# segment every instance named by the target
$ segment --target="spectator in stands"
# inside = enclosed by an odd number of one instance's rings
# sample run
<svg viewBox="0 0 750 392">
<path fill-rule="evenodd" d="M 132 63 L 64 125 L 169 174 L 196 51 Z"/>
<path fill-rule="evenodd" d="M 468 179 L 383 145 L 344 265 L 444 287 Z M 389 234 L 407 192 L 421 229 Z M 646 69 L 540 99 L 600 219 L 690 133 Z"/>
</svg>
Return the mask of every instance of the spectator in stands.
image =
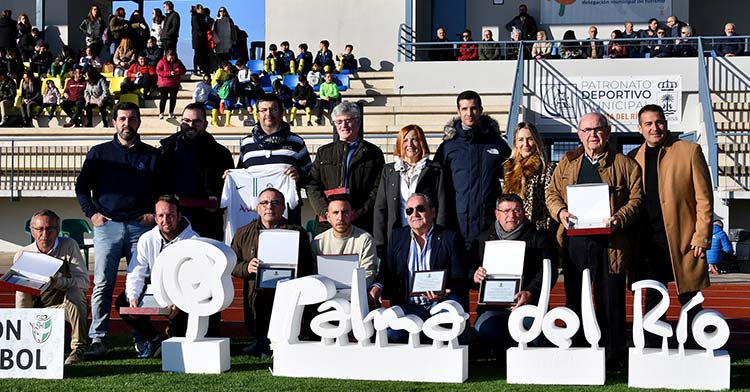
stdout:
<svg viewBox="0 0 750 392">
<path fill-rule="evenodd" d="M 624 23 L 624 27 L 623 38 L 629 39 L 634 38 L 640 38 L 639 32 L 634 30 L 634 25 L 631 21 L 627 21 Z M 629 42 L 628 45 L 632 45 L 635 43 L 633 42 Z"/>
<path fill-rule="evenodd" d="M 60 236 L 60 218 L 53 210 L 43 209 L 33 214 L 29 226 L 34 242 L 20 250 L 14 257 L 14 262 L 20 258 L 24 252 L 41 253 L 62 260 L 62 268 L 50 278 L 51 286 L 38 297 L 18 291 L 15 295 L 15 308 L 56 308 L 64 310 L 65 321 L 71 325 L 70 345 L 71 351 L 63 363 L 67 366 L 80 362 L 84 360 L 84 353 L 87 347 L 86 331 L 87 321 L 87 307 L 86 292 L 89 287 L 89 274 L 76 241 L 68 237 Z"/>
<path fill-rule="evenodd" d="M 687 25 L 685 22 L 679 21 L 675 15 L 672 15 L 667 18 L 666 23 L 669 32 L 668 36 L 675 37 L 680 37 L 680 34 L 683 27 Z"/>
<path fill-rule="evenodd" d="M 285 85 L 283 83 L 281 79 L 277 79 L 272 82 L 273 93 L 277 95 L 280 100 L 282 105 L 281 109 L 282 115 L 286 115 L 292 107 L 292 91 Z"/>
<path fill-rule="evenodd" d="M 94 68 L 101 72 L 102 65 L 101 61 L 98 56 L 94 52 L 94 48 L 90 46 L 85 48 L 84 55 L 80 58 L 76 67 L 81 69 L 83 73 L 87 72 L 89 68 Z"/>
<path fill-rule="evenodd" d="M 41 81 L 35 77 L 33 72 L 26 70 L 23 74 L 23 79 L 20 88 L 21 100 L 21 113 L 23 121 L 23 126 L 28 127 L 32 127 L 32 118 L 37 119 L 38 117 L 33 109 L 34 106 L 40 109 L 42 102 L 42 90 Z"/>
<path fill-rule="evenodd" d="M 152 11 L 152 23 L 150 31 L 150 37 L 153 37 L 156 41 L 157 46 L 161 49 L 162 45 L 163 29 L 165 20 L 165 16 L 160 8 L 154 8 Z"/>
<path fill-rule="evenodd" d="M 122 82 L 120 86 L 120 92 L 123 94 L 128 93 L 134 90 L 142 89 L 144 96 L 148 96 L 157 79 L 156 69 L 152 65 L 148 64 L 144 52 L 138 55 L 137 62 L 132 65 L 131 66 L 126 73 L 126 77 Z"/>
<path fill-rule="evenodd" d="M 529 41 L 534 40 L 537 29 L 536 21 L 527 11 L 527 7 L 524 3 L 519 6 L 519 14 L 504 26 L 508 32 L 512 32 L 513 28 L 520 30 L 520 40 L 525 40 Z"/>
<path fill-rule="evenodd" d="M 8 117 L 7 113 L 10 108 L 14 106 L 17 92 L 16 82 L 5 73 L 0 73 L 0 126 L 5 126 L 8 121 Z"/>
<path fill-rule="evenodd" d="M 596 26 L 590 26 L 588 30 L 589 37 L 583 45 L 584 57 L 590 59 L 598 59 L 602 58 L 604 54 L 602 41 L 597 38 L 598 30 Z"/>
<path fill-rule="evenodd" d="M 136 56 L 137 52 L 130 38 L 125 37 L 120 40 L 120 44 L 115 51 L 113 58 L 113 61 L 115 65 L 114 74 L 115 77 L 123 77 L 131 65 L 135 64 L 137 59 Z"/>
<path fill-rule="evenodd" d="M 466 252 L 460 234 L 435 223 L 436 210 L 428 196 L 416 192 L 407 199 L 405 211 L 409 225 L 395 229 L 388 243 L 388 256 L 380 265 L 380 269 L 369 291 L 370 302 L 377 307 L 381 305 L 383 299 L 389 299 L 391 306 L 399 306 L 406 315 L 415 315 L 424 321 L 431 316 L 430 310 L 438 304 L 446 300 L 454 300 L 468 310 L 468 292 L 466 288 L 466 277 L 463 266 Z M 418 297 L 409 296 L 414 277 L 414 271 L 446 270 L 445 294 L 425 293 Z M 409 336 L 406 330 L 397 330 L 388 328 L 388 341 L 399 343 L 407 343 Z"/>
<path fill-rule="evenodd" d="M 86 103 L 84 93 L 87 85 L 82 72 L 78 69 L 74 69 L 71 78 L 67 80 L 63 93 L 63 100 L 60 104 L 61 108 L 68 116 L 71 119 L 62 126 L 68 128 L 81 125 L 81 116 Z"/>
<path fill-rule="evenodd" d="M 55 114 L 58 104 L 62 101 L 62 97 L 60 92 L 53 79 L 48 79 L 45 83 L 45 89 L 43 93 L 42 105 L 36 115 L 37 118 L 42 112 L 45 108 L 49 109 L 48 115 L 48 119 L 51 120 Z"/>
<path fill-rule="evenodd" d="M 347 44 L 343 53 L 341 53 L 338 57 L 339 64 L 337 70 L 339 73 L 346 69 L 350 73 L 356 73 L 358 66 L 356 57 L 353 54 L 353 45 Z"/>
<path fill-rule="evenodd" d="M 4 48 L 8 50 L 18 48 L 17 36 L 18 38 L 17 22 L 11 18 L 12 14 L 12 10 L 8 9 L 4 9 L 0 18 L 0 48 Z"/>
<path fill-rule="evenodd" d="M 479 60 L 500 60 L 500 45 L 493 40 L 492 31 L 488 29 L 483 31 L 483 37 L 482 41 L 485 42 L 478 45 L 478 56 Z"/>
<path fill-rule="evenodd" d="M 258 118 L 257 109 L 256 103 L 258 98 L 262 96 L 265 92 L 261 86 L 260 77 L 258 74 L 250 74 L 250 82 L 239 92 L 242 97 L 244 94 L 244 104 L 248 111 L 252 111 L 254 119 L 257 123 Z"/>
<path fill-rule="evenodd" d="M 129 21 L 125 18 L 126 14 L 123 7 L 118 7 L 113 15 L 108 19 L 109 32 L 111 33 L 114 40 L 115 49 L 120 48 L 122 39 L 131 37 L 130 25 Z"/>
<path fill-rule="evenodd" d="M 608 44 L 607 49 L 607 55 L 611 58 L 625 58 L 629 57 L 627 44 L 617 41 L 624 37 L 623 33 L 618 29 L 611 32 L 611 39 Z"/>
<path fill-rule="evenodd" d="M 109 93 L 109 85 L 106 79 L 94 68 L 90 68 L 87 72 L 87 81 L 84 93 L 86 116 L 86 127 L 92 127 L 93 108 L 98 108 L 102 121 L 103 127 L 108 128 L 108 121 L 107 110 L 114 104 Z"/>
<path fill-rule="evenodd" d="M 103 46 L 102 36 L 107 27 L 102 15 L 101 10 L 97 4 L 93 4 L 90 9 L 86 17 L 83 19 L 78 28 L 85 36 L 85 45 L 92 48 L 92 52 L 95 56 L 99 56 L 100 53 Z"/>
<path fill-rule="evenodd" d="M 150 36 L 150 28 L 146 22 L 145 18 L 141 14 L 138 10 L 134 10 L 131 15 L 129 22 L 131 27 L 131 39 L 136 50 L 138 54 L 145 48 L 146 42 Z"/>
<path fill-rule="evenodd" d="M 268 54 L 264 62 L 264 70 L 266 74 L 273 75 L 283 75 L 286 71 L 283 59 L 284 57 L 283 52 L 278 51 L 276 44 L 270 44 L 269 47 Z"/>
<path fill-rule="evenodd" d="M 324 121 L 322 114 L 324 109 L 328 109 L 330 110 L 337 106 L 341 101 L 341 95 L 339 91 L 338 86 L 333 80 L 333 71 L 327 71 L 324 76 L 324 81 L 320 86 L 319 95 L 316 107 L 316 125 L 323 125 Z"/>
<path fill-rule="evenodd" d="M 722 267 L 719 265 L 723 264 L 725 255 L 732 255 L 734 252 L 732 245 L 726 233 L 723 229 L 723 223 L 720 218 L 713 221 L 713 230 L 711 246 L 710 248 L 706 250 L 706 257 L 710 274 L 715 275 L 720 274 Z"/>
<path fill-rule="evenodd" d="M 193 95 L 193 102 L 202 104 L 205 109 L 211 108 L 213 118 L 212 125 L 217 125 L 218 114 L 218 110 L 220 103 L 220 99 L 211 86 L 210 81 L 210 76 L 204 74 L 201 81 L 197 83 Z"/>
<path fill-rule="evenodd" d="M 26 34 L 31 32 L 32 26 L 29 20 L 29 14 L 23 13 L 19 15 L 17 22 L 17 35 L 16 39 L 19 40 L 22 35 Z"/>
<path fill-rule="evenodd" d="M 77 62 L 77 60 L 71 48 L 67 45 L 63 45 L 61 52 L 53 61 L 51 65 L 49 75 L 55 77 L 61 77 L 70 71 L 74 67 Z"/>
<path fill-rule="evenodd" d="M 460 44 L 459 48 L 459 52 L 458 61 L 465 61 L 474 60 L 478 59 L 478 55 L 477 44 L 468 42 L 473 41 L 470 29 L 465 29 L 462 34 L 462 39 L 464 42 Z"/>
<path fill-rule="evenodd" d="M 255 332 L 257 343 L 254 347 L 253 352 L 262 359 L 269 359 L 272 355 L 269 340 L 267 336 L 274 299 L 275 289 L 267 289 L 255 291 L 253 288 L 261 261 L 257 258 L 258 254 L 259 234 L 261 230 L 272 229 L 282 229 L 299 231 L 298 254 L 299 258 L 295 277 L 303 277 L 313 273 L 313 261 L 306 231 L 300 226 L 290 222 L 282 216 L 286 205 L 284 195 L 274 188 L 264 188 L 258 197 L 258 206 L 259 218 L 240 228 L 234 236 L 232 242 L 232 248 L 237 256 L 237 263 L 232 273 L 233 276 L 244 281 L 244 309 L 247 325 L 254 318 L 255 324 L 247 327 Z"/>
<path fill-rule="evenodd" d="M 237 30 L 235 25 L 226 8 L 222 6 L 218 11 L 216 20 L 213 29 L 219 39 L 215 51 L 220 60 L 229 60 L 231 48 L 233 47 L 237 40 Z"/>
<path fill-rule="evenodd" d="M 636 162 L 615 150 L 608 141 L 611 129 L 606 117 L 597 113 L 587 113 L 579 120 L 578 133 L 582 146 L 565 154 L 558 164 L 546 196 L 546 203 L 551 217 L 560 223 L 557 233 L 558 247 L 564 252 L 563 265 L 566 305 L 580 317 L 581 313 L 581 295 L 582 273 L 587 267 L 591 271 L 597 322 L 602 331 L 601 345 L 607 349 L 607 367 L 621 367 L 626 357 L 626 323 L 625 304 L 626 272 L 636 257 L 632 239 L 635 231 L 638 214 L 643 203 L 642 179 L 640 170 Z M 576 218 L 568 210 L 568 194 L 565 187 L 573 184 L 599 183 L 607 183 L 611 189 L 618 189 L 612 195 L 610 202 L 611 217 L 607 219 L 613 234 L 606 235 L 570 236 L 566 238 L 565 230 L 571 227 L 569 220 Z M 574 345 L 586 344 L 580 329 L 575 335 Z"/>
<path fill-rule="evenodd" d="M 209 59 L 208 34 L 207 36 L 208 27 L 206 21 L 205 15 L 203 15 L 203 6 L 198 4 L 191 8 L 191 27 L 192 47 L 194 51 L 194 55 L 193 59 L 194 69 L 193 73 L 196 75 L 204 75 L 209 73 L 209 68 L 207 63 Z"/>
<path fill-rule="evenodd" d="M 298 45 L 299 53 L 296 59 L 297 67 L 297 72 L 300 78 L 305 78 L 310 70 L 312 69 L 313 63 L 313 59 L 312 54 L 308 50 L 308 46 L 305 42 Z"/>
<path fill-rule="evenodd" d="M 552 43 L 546 42 L 547 38 L 545 30 L 539 30 L 536 37 L 537 41 L 533 45 L 531 51 L 531 56 L 537 60 L 550 58 L 552 49 Z"/>
<path fill-rule="evenodd" d="M 155 68 L 159 61 L 163 56 L 163 50 L 158 46 L 157 41 L 155 37 L 149 37 L 149 38 L 146 44 L 146 47 L 143 52 L 147 63 Z"/>
<path fill-rule="evenodd" d="M 676 40 L 676 42 L 673 53 L 675 57 L 697 57 L 698 53 L 697 45 L 696 41 L 692 41 L 687 38 L 692 36 L 694 31 L 691 26 L 684 26 L 681 31 L 681 38 Z"/>
<path fill-rule="evenodd" d="M 515 44 L 520 41 L 521 35 L 520 30 L 513 30 L 511 33 L 511 39 L 514 43 L 507 46 L 506 59 L 511 60 L 517 60 L 519 53 L 519 48 L 522 48 L 524 58 L 527 59 L 531 57 L 530 51 L 531 47 L 530 45 L 523 45 Z"/>
<path fill-rule="evenodd" d="M 164 117 L 166 101 L 169 97 L 169 110 L 168 119 L 175 119 L 174 112 L 176 103 L 177 93 L 180 88 L 180 77 L 187 72 L 182 62 L 177 58 L 176 51 L 172 49 L 167 49 L 164 57 L 159 62 L 156 68 L 157 78 L 157 85 L 160 91 L 159 116 L 160 121 Z"/>
<path fill-rule="evenodd" d="M 308 197 L 315 213 L 320 217 L 315 232 L 320 233 L 331 227 L 322 219 L 327 209 L 326 193 L 344 193 L 348 191 L 353 211 L 352 221 L 354 225 L 368 232 L 372 232 L 373 209 L 384 162 L 382 151 L 375 145 L 365 140 L 360 136 L 361 128 L 361 115 L 357 104 L 344 101 L 334 108 L 331 115 L 339 139 L 317 149 L 317 157 L 313 165 L 306 189 Z"/>
<path fill-rule="evenodd" d="M 657 27 L 657 36 L 659 39 L 651 43 L 651 48 L 650 55 L 653 59 L 653 57 L 672 57 L 673 45 L 672 40 L 667 38 L 667 29 L 663 27 Z"/>
<path fill-rule="evenodd" d="M 656 280 L 666 285 L 673 280 L 676 284 L 678 301 L 683 306 L 701 290 L 709 286 L 708 268 L 704 254 L 711 247 L 712 239 L 713 201 L 713 188 L 709 169 L 701 148 L 698 144 L 679 139 L 669 129 L 663 107 L 654 104 L 642 107 L 638 112 L 639 130 L 644 138 L 644 143 L 629 154 L 639 165 L 643 172 L 644 202 L 639 248 L 644 250 L 632 268 L 634 281 L 645 279 Z M 661 296 L 645 291 L 645 310 L 649 311 L 661 301 Z M 646 343 L 648 347 L 661 347 L 661 338 L 646 332 Z M 703 309 L 699 305 L 688 311 L 687 323 L 691 326 L 695 315 Z"/>
<path fill-rule="evenodd" d="M 201 236 L 220 241 L 224 240 L 224 210 L 218 208 L 224 183 L 223 175 L 225 171 L 234 167 L 232 154 L 207 131 L 208 121 L 203 104 L 191 103 L 184 108 L 178 132 L 160 141 L 160 150 L 163 154 L 165 190 L 171 194 L 175 194 L 181 201 L 183 214 Z"/>
<path fill-rule="evenodd" d="M 455 193 L 451 195 L 451 205 L 455 206 L 449 221 L 457 222 L 467 250 L 476 236 L 492 224 L 492 212 L 495 207 L 495 202 L 500 193 L 500 180 L 503 174 L 502 163 L 509 157 L 511 150 L 502 137 L 499 126 L 496 120 L 483 113 L 482 101 L 478 93 L 468 90 L 459 94 L 456 101 L 458 116 L 451 119 L 444 127 L 443 141 L 435 154 L 435 159 L 450 176 Z"/>
<path fill-rule="evenodd" d="M 259 118 L 249 135 L 243 138 L 240 144 L 240 158 L 236 168 L 253 168 L 258 169 L 279 164 L 287 165 L 284 174 L 296 182 L 298 195 L 305 184 L 306 179 L 312 167 L 312 163 L 305 143 L 303 139 L 291 131 L 289 123 L 284 122 L 281 101 L 276 94 L 268 93 L 259 97 L 256 106 Z M 297 224 L 301 223 L 301 203 L 295 208 L 288 211 L 288 218 L 290 222 Z"/>
<path fill-rule="evenodd" d="M 129 261 L 124 291 L 118 296 L 115 302 L 115 306 L 118 311 L 122 308 L 139 308 L 150 281 L 150 278 L 159 255 L 166 248 L 180 241 L 199 237 L 190 222 L 182 216 L 179 205 L 179 199 L 171 195 L 163 195 L 158 198 L 154 208 L 156 226 L 141 235 L 137 242 L 137 250 Z M 158 357 L 161 352 L 161 344 L 168 337 L 156 329 L 151 322 L 149 316 L 135 316 L 120 313 L 121 318 L 137 333 L 137 340 L 142 344 L 137 358 L 145 358 Z M 170 305 L 167 330 L 170 336 L 184 336 L 187 328 L 188 315 L 174 305 Z"/>
<path fill-rule="evenodd" d="M 296 72 L 295 55 L 293 51 L 289 49 L 290 45 L 288 41 L 283 41 L 280 45 L 280 49 L 283 54 L 284 67 L 288 70 L 287 72 L 291 74 Z"/>
<path fill-rule="evenodd" d="M 176 46 L 179 38 L 180 24 L 180 15 L 174 9 L 174 3 L 168 0 L 163 2 L 163 7 L 165 14 L 165 19 L 162 31 L 162 42 L 165 50 L 168 49 L 172 49 L 176 55 Z"/>
<path fill-rule="evenodd" d="M 329 48 L 330 44 L 328 40 L 323 40 L 319 42 L 320 49 L 317 53 L 313 62 L 313 70 L 320 72 L 334 72 L 335 68 L 334 57 L 332 52 Z"/>
<path fill-rule="evenodd" d="M 32 57 L 38 52 L 38 47 L 40 44 L 40 36 L 38 28 L 32 28 L 32 31 L 23 35 L 20 39 L 18 43 L 18 47 L 20 48 L 23 61 L 31 61 Z"/>
<path fill-rule="evenodd" d="M 559 51 L 561 59 L 579 59 L 584 58 L 584 53 L 580 43 L 577 39 L 573 30 L 566 30 L 563 36 L 563 42 L 560 43 Z"/>
<path fill-rule="evenodd" d="M 639 30 L 639 34 L 640 38 L 656 38 L 657 34 L 657 29 L 659 24 L 656 18 L 649 19 L 647 28 L 643 30 Z M 653 40 L 645 40 L 641 42 L 641 53 L 645 56 L 646 53 L 650 53 Z"/>
<path fill-rule="evenodd" d="M 513 297 L 514 303 L 507 307 L 489 307 L 481 305 L 477 307 L 478 317 L 474 325 L 481 343 L 491 348 L 499 362 L 504 362 L 506 350 L 515 343 L 508 331 L 508 319 L 511 312 L 526 304 L 537 305 L 544 280 L 543 271 L 543 259 L 551 259 L 552 265 L 550 278 L 552 287 L 556 283 L 558 274 L 557 261 L 557 247 L 553 238 L 548 231 L 538 229 L 526 217 L 522 200 L 517 194 L 504 194 L 498 197 L 494 214 L 496 220 L 492 226 L 480 234 L 473 243 L 469 256 L 467 275 L 470 287 L 477 289 L 488 276 L 486 269 L 482 266 L 486 242 L 500 240 L 525 241 L 525 248 L 520 291 Z M 531 323 L 524 320 L 524 324 L 528 329 Z"/>
<path fill-rule="evenodd" d="M 372 235 L 352 224 L 352 209 L 347 195 L 340 195 L 334 198 L 333 195 L 328 205 L 327 220 L 331 228 L 316 236 L 311 244 L 313 257 L 321 255 L 341 255 L 354 254 L 358 255 L 357 267 L 365 270 L 366 287 L 370 287 L 377 272 L 378 264 L 378 259 Z"/>
<path fill-rule="evenodd" d="M 23 61 L 17 48 L 12 48 L 8 50 L 7 61 L 8 77 L 14 79 L 17 85 L 20 82 L 24 68 Z"/>
<path fill-rule="evenodd" d="M 388 240 L 394 230 L 408 225 L 407 216 L 404 211 L 407 199 L 414 193 L 426 194 L 434 202 L 437 213 L 435 222 L 443 227 L 452 227 L 450 220 L 452 206 L 449 201 L 452 197 L 451 190 L 448 180 L 448 173 L 436 162 L 429 159 L 430 151 L 422 128 L 415 124 L 411 124 L 404 127 L 399 131 L 393 151 L 394 162 L 385 165 L 380 178 L 378 191 L 374 208 L 374 225 L 373 234 L 378 256 L 384 261 L 387 257 L 387 248 Z"/>
<path fill-rule="evenodd" d="M 719 40 L 717 44 L 714 45 L 714 50 L 719 57 L 729 57 L 742 55 L 744 51 L 744 39 L 725 39 Z M 726 36 L 731 37 L 735 35 L 735 27 L 734 23 L 726 23 L 724 31 Z"/>
<path fill-rule="evenodd" d="M 311 117 L 312 119 L 312 110 L 316 105 L 317 96 L 315 93 L 313 88 L 309 84 L 306 77 L 298 77 L 298 84 L 295 88 L 292 95 L 292 101 L 293 105 L 290 114 L 290 123 L 294 123 L 296 116 L 296 111 L 299 109 L 304 109 L 306 115 L 307 123 L 306 121 L 307 126 L 312 126 Z"/>
<path fill-rule="evenodd" d="M 232 111 L 235 109 L 237 104 L 240 103 L 240 97 L 242 93 L 236 73 L 237 73 L 236 68 L 229 63 L 226 63 L 225 67 L 226 75 L 224 81 L 217 87 L 217 94 L 221 100 L 219 109 L 226 117 L 224 127 L 232 127 L 231 120 Z"/>
<path fill-rule="evenodd" d="M 538 230 L 551 230 L 551 219 L 545 204 L 545 195 L 550 183 L 556 164 L 548 161 L 542 138 L 535 126 L 529 122 L 522 122 L 515 129 L 513 139 L 513 146 L 510 158 L 503 163 L 504 179 L 502 192 L 506 194 L 514 194 L 522 198 L 525 215 L 530 223 Z"/>
<path fill-rule="evenodd" d="M 42 76 L 48 73 L 52 64 L 53 60 L 53 56 L 49 49 L 47 42 L 43 42 L 38 45 L 38 49 L 35 53 L 30 60 L 30 67 L 37 75 Z"/>
<path fill-rule="evenodd" d="M 162 185 L 161 170 L 161 156 L 157 149 L 141 141 L 138 132 L 140 125 L 140 111 L 136 104 L 125 102 L 116 104 L 113 110 L 113 122 L 116 132 L 113 140 L 93 147 L 88 151 L 75 185 L 76 196 L 83 212 L 94 223 L 94 288 L 91 296 L 92 322 L 89 331 L 91 346 L 86 355 L 101 356 L 107 352 L 106 339 L 113 292 L 120 260 L 123 256 L 130 260 L 135 252 L 139 237 L 154 226 L 153 202 L 159 194 Z"/>
<path fill-rule="evenodd" d="M 446 44 L 438 44 L 429 46 L 429 50 L 428 54 L 429 60 L 434 61 L 452 61 L 456 59 L 456 55 L 454 50 L 454 46 L 450 44 L 448 38 L 447 40 L 445 29 L 442 27 L 438 27 L 436 31 L 437 36 L 434 42 L 442 42 Z"/>
</svg>

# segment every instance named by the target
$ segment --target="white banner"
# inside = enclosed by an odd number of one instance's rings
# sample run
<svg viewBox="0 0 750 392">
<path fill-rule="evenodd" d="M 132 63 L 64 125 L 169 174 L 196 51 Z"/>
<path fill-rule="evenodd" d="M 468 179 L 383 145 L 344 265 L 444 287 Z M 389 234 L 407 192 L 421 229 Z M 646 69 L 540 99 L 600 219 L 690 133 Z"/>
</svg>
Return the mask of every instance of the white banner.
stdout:
<svg viewBox="0 0 750 392">
<path fill-rule="evenodd" d="M 0 310 L 0 378 L 30 378 L 63 379 L 65 317 L 63 309 L 11 309 L 5 308 Z"/>
<path fill-rule="evenodd" d="M 680 76 L 652 76 L 632 76 L 600 77 L 567 77 L 564 82 L 552 79 L 548 84 L 542 79 L 538 90 L 541 95 L 540 107 L 533 107 L 545 118 L 575 122 L 584 114 L 591 111 L 600 112 L 608 116 L 613 123 L 628 124 L 638 124 L 637 114 L 639 109 L 648 104 L 657 104 L 663 108 L 668 122 L 681 123 L 682 103 L 682 80 Z"/>
<path fill-rule="evenodd" d="M 656 18 L 662 21 L 671 15 L 672 0 L 553 0 L 542 0 L 541 5 L 541 23 L 548 24 L 589 24 L 614 23 L 621 24 L 625 21 L 633 21 L 634 23 L 645 22 L 651 18 Z"/>
</svg>

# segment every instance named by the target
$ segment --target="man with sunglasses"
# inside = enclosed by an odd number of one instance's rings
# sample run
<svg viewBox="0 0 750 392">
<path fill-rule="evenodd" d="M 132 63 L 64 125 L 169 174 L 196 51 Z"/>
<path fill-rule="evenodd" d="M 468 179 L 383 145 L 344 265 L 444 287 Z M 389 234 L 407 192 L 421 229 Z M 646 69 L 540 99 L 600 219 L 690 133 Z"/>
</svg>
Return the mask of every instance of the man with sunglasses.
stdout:
<svg viewBox="0 0 750 392">
<path fill-rule="evenodd" d="M 216 141 L 212 135 L 206 131 L 208 125 L 205 108 L 199 103 L 189 103 L 183 111 L 181 123 L 178 132 L 160 141 L 160 150 L 163 155 L 165 191 L 178 196 L 183 215 L 189 220 L 193 227 L 201 236 L 221 241 L 224 237 L 224 212 L 218 207 L 224 183 L 223 172 L 233 167 L 232 155 L 226 147 Z"/>
<path fill-rule="evenodd" d="M 313 269 L 311 249 L 306 231 L 301 226 L 289 222 L 282 216 L 286 205 L 284 194 L 277 189 L 269 187 L 258 194 L 257 207 L 259 218 L 244 226 L 235 233 L 231 246 L 237 257 L 237 263 L 232 273 L 234 277 L 244 280 L 243 290 L 245 322 L 247 327 L 257 339 L 255 344 L 247 347 L 242 351 L 251 352 L 263 359 L 270 358 L 272 354 L 269 341 L 267 337 L 274 297 L 275 289 L 254 290 L 256 276 L 259 268 L 263 261 L 257 258 L 258 254 L 259 235 L 262 230 L 273 229 L 295 230 L 299 232 L 298 253 L 298 260 L 295 278 L 312 274 Z"/>
<path fill-rule="evenodd" d="M 468 310 L 468 301 L 466 287 L 466 278 L 462 265 L 465 253 L 463 240 L 458 233 L 435 224 L 436 210 L 429 197 L 420 193 L 414 193 L 407 200 L 405 210 L 408 226 L 393 230 L 388 246 L 388 256 L 385 262 L 381 264 L 377 277 L 369 292 L 371 302 L 378 306 L 384 298 L 389 299 L 391 306 L 400 306 L 405 314 L 414 314 L 424 320 L 430 317 L 430 309 L 444 300 L 455 300 Z M 410 296 L 414 272 L 429 270 L 446 270 L 445 294 L 429 292 L 420 296 Z M 403 330 L 394 330 L 388 329 L 388 337 L 390 342 L 407 343 L 408 333 Z"/>
<path fill-rule="evenodd" d="M 602 344 L 606 350 L 608 363 L 614 366 L 623 366 L 625 357 L 625 289 L 626 273 L 635 255 L 634 224 L 643 202 L 641 169 L 635 161 L 618 152 L 608 142 L 611 128 L 606 117 L 598 113 L 587 113 L 581 119 L 578 126 L 578 135 L 582 146 L 565 154 L 555 170 L 546 197 L 546 204 L 551 216 L 560 223 L 557 233 L 558 246 L 563 250 L 563 268 L 565 279 L 566 306 L 581 317 L 581 287 L 583 270 L 590 269 L 594 287 L 594 298 L 597 321 L 602 331 Z M 566 230 L 571 227 L 570 220 L 576 217 L 567 210 L 568 203 L 567 186 L 587 183 L 605 183 L 609 185 L 609 201 L 611 217 L 607 219 L 612 234 L 577 236 L 567 236 Z M 580 328 L 574 339 L 574 344 L 584 345 L 583 332 Z"/>
</svg>

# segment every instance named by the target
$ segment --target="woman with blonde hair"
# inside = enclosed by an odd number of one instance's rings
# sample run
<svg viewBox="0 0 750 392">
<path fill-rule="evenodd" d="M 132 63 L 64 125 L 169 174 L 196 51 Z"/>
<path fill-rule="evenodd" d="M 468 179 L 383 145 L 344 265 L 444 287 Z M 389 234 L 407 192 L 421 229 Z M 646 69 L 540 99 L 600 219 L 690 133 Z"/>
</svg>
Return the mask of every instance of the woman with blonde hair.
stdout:
<svg viewBox="0 0 750 392">
<path fill-rule="evenodd" d="M 531 51 L 531 56 L 537 60 L 549 58 L 551 54 L 552 46 L 551 42 L 547 42 L 546 31 L 540 30 L 536 32 L 537 41 L 533 45 Z"/>
<path fill-rule="evenodd" d="M 548 230 L 551 224 L 549 213 L 545 204 L 545 193 L 549 185 L 556 165 L 548 161 L 542 139 L 533 123 L 525 122 L 520 122 L 515 130 L 511 156 L 504 164 L 504 176 L 503 193 L 510 193 L 518 195 L 523 201 L 526 217 L 540 230 Z"/>
<path fill-rule="evenodd" d="M 115 65 L 114 76 L 119 77 L 124 76 L 129 67 L 136 62 L 136 50 L 135 46 L 130 38 L 126 37 L 121 39 L 120 43 L 113 56 L 113 62 Z"/>
<path fill-rule="evenodd" d="M 377 253 L 381 260 L 385 260 L 387 243 L 393 229 L 407 225 L 407 216 L 405 210 L 406 201 L 413 193 L 422 193 L 429 197 L 437 211 L 436 223 L 444 227 L 448 225 L 449 199 L 448 175 L 438 163 L 429 159 L 430 152 L 423 129 L 417 125 L 411 124 L 404 127 L 399 131 L 394 148 L 394 162 L 384 166 L 375 202 L 373 232 Z"/>
</svg>

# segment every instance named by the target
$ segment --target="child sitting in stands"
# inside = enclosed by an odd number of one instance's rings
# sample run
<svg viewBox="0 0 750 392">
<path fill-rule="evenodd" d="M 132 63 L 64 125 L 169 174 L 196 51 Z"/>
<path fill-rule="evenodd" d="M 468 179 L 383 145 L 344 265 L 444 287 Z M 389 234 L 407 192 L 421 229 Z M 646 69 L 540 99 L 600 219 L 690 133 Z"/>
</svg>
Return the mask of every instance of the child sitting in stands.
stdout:
<svg viewBox="0 0 750 392">
<path fill-rule="evenodd" d="M 348 71 L 348 73 L 355 73 L 358 67 L 357 59 L 355 57 L 352 53 L 353 49 L 353 45 L 347 43 L 344 53 L 340 54 L 338 57 L 339 64 L 337 69 L 340 74 L 344 70 Z"/>
<path fill-rule="evenodd" d="M 42 106 L 38 110 L 37 117 L 42 113 L 44 109 L 49 108 L 48 120 L 51 120 L 55 114 L 57 107 L 61 100 L 61 94 L 58 88 L 55 84 L 55 81 L 51 79 L 48 79 L 45 84 L 45 89 L 43 93 L 43 102 Z"/>
<path fill-rule="evenodd" d="M 212 119 L 211 124 L 218 127 L 218 116 L 220 101 L 220 99 L 211 86 L 210 81 L 210 75 L 203 75 L 202 80 L 197 84 L 192 97 L 194 102 L 203 104 L 205 108 L 211 110 Z"/>
<path fill-rule="evenodd" d="M 320 85 L 319 96 L 316 109 L 317 125 L 323 125 L 323 120 L 322 113 L 324 109 L 333 109 L 341 100 L 341 96 L 337 85 L 333 80 L 333 76 L 332 72 L 326 72 L 324 78 L 324 82 Z"/>
<path fill-rule="evenodd" d="M 71 48 L 66 45 L 63 45 L 61 53 L 53 61 L 50 70 L 50 75 L 54 77 L 57 76 L 61 77 L 70 71 L 76 63 L 75 57 Z"/>
<path fill-rule="evenodd" d="M 282 112 L 286 115 L 292 107 L 292 92 L 287 86 L 283 84 L 281 79 L 277 79 L 272 82 L 273 92 L 280 98 L 282 105 Z M 292 118 L 287 121 L 291 122 Z"/>
</svg>

